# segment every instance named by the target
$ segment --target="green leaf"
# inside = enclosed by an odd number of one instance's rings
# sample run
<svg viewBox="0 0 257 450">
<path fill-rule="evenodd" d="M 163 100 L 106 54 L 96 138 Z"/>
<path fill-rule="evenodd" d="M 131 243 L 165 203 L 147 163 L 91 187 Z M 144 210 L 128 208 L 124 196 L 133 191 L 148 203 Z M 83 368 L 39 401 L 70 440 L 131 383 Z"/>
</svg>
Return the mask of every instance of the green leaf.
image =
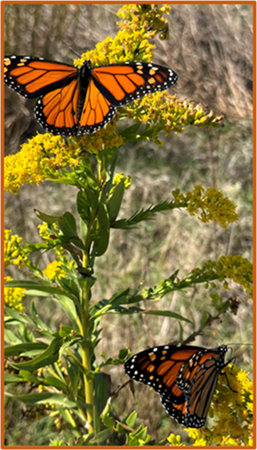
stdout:
<svg viewBox="0 0 257 450">
<path fill-rule="evenodd" d="M 69 358 L 65 358 L 67 361 L 67 366 L 66 366 L 69 377 L 71 381 L 71 385 L 73 393 L 74 398 L 77 399 L 78 393 L 78 387 L 80 375 L 80 370 L 81 370 L 77 362 L 75 361 L 70 357 Z"/>
<path fill-rule="evenodd" d="M 6 287 L 18 287 L 23 288 L 28 290 L 28 291 L 33 289 L 35 291 L 40 292 L 46 292 L 52 295 L 58 295 L 60 294 L 68 296 L 70 298 L 75 301 L 78 300 L 74 296 L 64 291 L 63 291 L 59 288 L 53 287 L 48 284 L 41 284 L 29 281 L 21 280 L 14 280 L 6 282 Z M 27 291 L 26 294 L 27 296 Z"/>
<path fill-rule="evenodd" d="M 95 376 L 95 372 L 94 372 L 90 370 L 90 372 L 89 370 L 86 374 L 86 378 L 88 382 L 92 382 L 93 381 Z"/>
<path fill-rule="evenodd" d="M 137 140 L 137 133 L 139 128 L 141 124 L 136 123 L 129 127 L 124 129 L 124 130 L 119 133 L 122 138 L 126 141 L 133 141 Z"/>
<path fill-rule="evenodd" d="M 44 384 L 44 378 L 39 377 L 35 375 L 31 374 L 32 373 L 26 370 L 20 370 L 19 374 L 23 377 L 23 380 L 38 384 Z"/>
<path fill-rule="evenodd" d="M 35 323 L 25 314 L 19 313 L 18 311 L 14 310 L 13 309 L 6 306 L 5 307 L 6 315 L 12 316 L 11 317 L 19 322 L 26 324 L 30 324 L 34 326 L 35 326 Z M 6 317 L 5 318 L 6 320 Z"/>
<path fill-rule="evenodd" d="M 34 282 L 22 280 L 14 280 L 6 282 L 6 287 L 19 287 L 27 289 L 26 295 L 30 295 L 31 291 L 35 293 L 36 290 L 38 296 L 45 296 L 45 292 L 54 296 L 58 296 L 58 301 L 65 311 L 73 321 L 76 316 L 76 311 L 73 302 L 78 304 L 78 300 L 73 294 L 63 290 L 59 288 L 53 287 L 47 284 L 39 284 Z M 28 322 L 34 324 L 27 316 L 22 315 L 21 320 L 22 322 L 22 317 L 24 317 L 23 321 L 25 321 L 25 317 Z M 57 300 L 54 298 L 55 302 Z"/>
<path fill-rule="evenodd" d="M 105 407 L 101 415 L 102 421 L 110 430 L 114 430 L 113 429 L 116 423 L 114 419 L 111 415 L 112 414 L 111 409 L 111 397 L 110 397 L 107 402 Z"/>
<path fill-rule="evenodd" d="M 129 293 L 129 288 L 127 289 L 119 292 L 113 295 L 109 301 L 113 306 L 119 306 L 117 305 L 127 304 L 129 299 L 128 297 Z"/>
<path fill-rule="evenodd" d="M 204 311 L 202 317 L 199 330 L 198 330 L 199 332 L 203 330 L 210 317 L 211 316 L 207 313 L 209 312 Z"/>
<path fill-rule="evenodd" d="M 66 325 L 61 325 L 60 328 L 59 335 L 62 337 L 68 337 L 74 332 L 74 328 L 70 326 Z"/>
<path fill-rule="evenodd" d="M 47 392 L 38 393 L 36 394 L 13 395 L 9 392 L 5 394 L 10 397 L 16 397 L 14 398 L 20 400 L 26 404 L 35 404 L 35 403 L 39 404 L 52 403 L 57 405 L 61 405 L 66 408 L 70 408 L 72 409 L 77 407 L 76 403 L 68 399 L 66 394 L 59 394 Z"/>
<path fill-rule="evenodd" d="M 101 425 L 100 416 L 104 409 L 106 405 L 109 395 L 111 383 L 111 379 L 109 375 L 103 372 L 96 372 L 94 377 L 95 393 L 95 398 L 94 402 L 95 408 L 94 414 L 95 418 L 95 422 L 96 432 L 98 433 L 101 429 Z"/>
<path fill-rule="evenodd" d="M 178 322 L 180 331 L 179 334 L 178 342 L 180 345 L 183 341 L 183 328 L 180 322 Z"/>
<path fill-rule="evenodd" d="M 50 328 L 41 320 L 35 308 L 34 302 L 32 302 L 31 308 L 31 312 L 34 320 L 38 327 L 38 328 L 46 331 L 51 332 Z"/>
<path fill-rule="evenodd" d="M 133 228 L 139 223 L 143 221 L 155 219 L 156 212 L 157 213 L 159 213 L 167 211 L 172 210 L 177 207 L 175 203 L 176 202 L 170 201 L 172 202 L 164 201 L 154 206 L 151 206 L 145 210 L 141 209 L 140 211 L 136 211 L 129 219 L 122 219 L 118 221 L 115 221 L 113 225 L 112 223 L 112 228 L 119 229 L 129 229 Z"/>
<path fill-rule="evenodd" d="M 88 231 L 88 227 L 84 220 L 83 220 L 81 216 L 80 219 L 80 224 L 81 234 L 84 241 L 85 242 L 87 241 Z"/>
<path fill-rule="evenodd" d="M 12 345 L 12 346 L 22 342 L 22 340 L 17 337 L 12 331 L 6 328 L 4 330 L 4 341 L 7 343 Z"/>
<path fill-rule="evenodd" d="M 67 277 L 61 277 L 58 281 L 59 284 L 61 289 L 63 289 L 63 292 L 67 292 L 72 295 L 73 295 L 73 298 L 76 298 L 76 303 L 80 303 L 80 291 L 78 287 L 77 274 L 76 272 L 70 271 L 69 273 L 69 269 L 64 271 L 67 273 Z M 62 265 L 61 265 L 60 269 L 64 270 L 64 266 Z M 76 281 L 72 278 L 75 277 Z"/>
<path fill-rule="evenodd" d="M 63 217 L 59 219 L 58 224 L 64 236 L 70 238 L 77 236 L 76 222 L 74 217 L 70 212 L 66 212 L 63 216 Z"/>
<path fill-rule="evenodd" d="M 51 376 L 47 376 L 44 381 L 46 385 L 52 386 L 59 390 L 65 391 L 69 391 L 69 389 L 68 385 L 63 382 L 58 378 L 54 376 L 50 375 Z"/>
<path fill-rule="evenodd" d="M 38 218 L 39 218 L 44 222 L 50 224 L 52 224 L 56 222 L 60 219 L 60 216 L 54 216 L 48 215 L 36 209 L 34 209 L 34 212 Z"/>
<path fill-rule="evenodd" d="M 4 375 L 4 384 L 8 384 L 15 383 L 24 382 L 27 380 L 24 380 L 22 376 L 8 373 L 5 372 Z"/>
<path fill-rule="evenodd" d="M 97 219 L 96 219 L 93 239 L 94 241 L 93 254 L 94 254 L 99 257 L 103 255 L 106 251 L 108 247 L 109 242 L 110 224 L 108 213 L 106 206 L 102 203 L 100 203 L 98 207 Z"/>
<path fill-rule="evenodd" d="M 176 319 L 185 321 L 189 323 L 191 323 L 193 322 L 186 318 L 176 313 L 174 313 L 170 311 L 164 311 L 152 310 L 148 310 L 150 311 L 145 311 L 144 314 L 146 314 L 158 316 L 171 317 Z"/>
<path fill-rule="evenodd" d="M 123 362 L 130 354 L 130 352 L 129 348 L 123 348 L 125 349 L 121 349 L 119 352 L 119 360 Z"/>
<path fill-rule="evenodd" d="M 107 206 L 109 214 L 110 221 L 111 225 L 115 220 L 117 217 L 119 213 L 125 189 L 124 184 L 124 178 L 119 184 L 114 186 L 110 197 L 108 201 Z"/>
<path fill-rule="evenodd" d="M 59 405 L 58 410 L 60 414 L 64 419 L 67 423 L 69 423 L 72 427 L 76 429 L 76 423 L 71 413 L 67 408 L 62 408 L 64 407 L 60 406 Z"/>
<path fill-rule="evenodd" d="M 101 443 L 106 443 L 106 440 L 110 437 L 112 432 L 111 431 L 110 429 L 104 429 L 96 435 L 95 436 L 94 438 L 90 440 L 90 444 L 96 444 L 101 445 Z"/>
<path fill-rule="evenodd" d="M 52 248 L 56 245 L 55 242 L 51 242 L 47 241 L 49 242 L 42 242 L 34 244 L 30 243 L 26 243 L 26 250 L 30 253 L 35 252 L 41 250 L 48 250 Z"/>
<path fill-rule="evenodd" d="M 90 219 L 90 212 L 91 210 L 87 195 L 85 194 L 87 193 L 79 191 L 77 195 L 77 208 L 82 222 L 88 222 Z M 86 241 L 85 236 L 85 232 L 84 235 L 82 234 L 84 241 Z"/>
<path fill-rule="evenodd" d="M 4 352 L 5 357 L 12 356 L 17 356 L 22 352 L 28 351 L 31 350 L 39 350 L 46 349 L 48 345 L 42 342 L 25 342 L 23 343 L 7 347 L 5 347 Z"/>
<path fill-rule="evenodd" d="M 34 371 L 41 367 L 44 367 L 48 365 L 52 364 L 57 361 L 59 357 L 59 353 L 58 351 L 62 345 L 62 341 L 60 337 L 55 337 L 52 341 L 48 347 L 42 354 L 35 358 L 29 361 L 22 363 L 18 364 L 10 363 L 11 366 L 17 369 L 23 370 Z"/>
<path fill-rule="evenodd" d="M 98 205 L 98 195 L 97 191 L 93 188 L 85 187 L 84 190 L 85 195 L 87 198 L 87 203 L 90 207 L 91 210 L 96 210 L 96 209 Z"/>
<path fill-rule="evenodd" d="M 52 181 L 56 183 L 68 185 L 76 186 L 76 184 L 74 180 L 73 180 L 69 177 L 55 178 L 47 177 L 47 180 Z"/>
<path fill-rule="evenodd" d="M 74 324 L 77 324 L 77 315 L 75 306 L 73 302 L 69 299 L 71 298 L 65 295 L 58 294 L 58 298 L 53 298 L 61 307 L 63 309 L 70 319 Z"/>
<path fill-rule="evenodd" d="M 122 423 L 117 423 L 116 428 L 117 431 L 122 434 L 127 434 L 128 432 L 128 430 L 125 424 L 124 427 Z"/>
<path fill-rule="evenodd" d="M 102 308 L 98 311 L 92 316 L 90 317 L 90 321 L 94 321 L 96 318 L 100 317 L 106 313 L 106 311 L 108 311 L 111 307 L 111 305 L 108 305 L 108 304 Z"/>
<path fill-rule="evenodd" d="M 133 411 L 128 417 L 125 421 L 126 424 L 131 428 L 133 428 L 135 424 L 137 419 L 137 415 L 136 411 Z"/>
</svg>

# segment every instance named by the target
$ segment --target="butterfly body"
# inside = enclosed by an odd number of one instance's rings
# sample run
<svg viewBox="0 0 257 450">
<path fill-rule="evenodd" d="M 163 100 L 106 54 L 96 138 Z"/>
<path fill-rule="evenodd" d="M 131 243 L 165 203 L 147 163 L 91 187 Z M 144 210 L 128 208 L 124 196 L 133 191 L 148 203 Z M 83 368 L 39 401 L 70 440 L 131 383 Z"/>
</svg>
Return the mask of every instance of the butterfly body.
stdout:
<svg viewBox="0 0 257 450">
<path fill-rule="evenodd" d="M 226 365 L 224 361 L 227 350 L 227 346 L 223 345 L 215 349 L 207 349 L 195 346 L 180 346 L 167 345 L 146 350 L 131 357 L 125 364 L 125 371 L 128 376 L 134 380 L 142 382 L 148 385 L 158 392 L 161 397 L 161 401 L 163 406 L 171 417 L 186 426 L 194 428 L 199 428 L 203 426 L 205 422 L 212 397 L 217 384 L 218 376 Z"/>
<path fill-rule="evenodd" d="M 28 56 L 6 56 L 4 62 L 4 74 L 5 84 L 19 94 L 30 99 L 39 97 L 35 110 L 35 116 L 44 129 L 52 133 L 68 136 L 79 136 L 96 131 L 112 120 L 118 106 L 124 105 L 149 93 L 170 88 L 177 82 L 177 75 L 170 69 L 148 63 L 132 62 L 102 66 L 92 68 L 90 61 L 85 61 L 80 69 L 70 65 Z"/>
</svg>

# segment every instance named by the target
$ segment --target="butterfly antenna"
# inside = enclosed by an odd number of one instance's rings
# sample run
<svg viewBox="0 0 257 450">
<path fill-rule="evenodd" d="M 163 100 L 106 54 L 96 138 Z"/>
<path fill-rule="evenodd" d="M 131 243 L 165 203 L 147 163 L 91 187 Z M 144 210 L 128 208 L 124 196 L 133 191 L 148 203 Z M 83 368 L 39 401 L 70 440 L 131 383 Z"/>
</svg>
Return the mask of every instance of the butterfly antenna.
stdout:
<svg viewBox="0 0 257 450">
<path fill-rule="evenodd" d="M 249 346 L 253 346 L 253 343 L 231 343 L 228 345 L 237 345 L 241 346 L 242 345 Z"/>
<path fill-rule="evenodd" d="M 229 382 L 226 372 L 220 372 L 221 375 L 225 375 L 227 383 L 227 384 L 229 388 L 232 392 L 236 393 L 238 392 L 231 388 L 231 387 L 229 383 Z M 223 368 L 227 366 L 229 364 L 237 358 L 235 357 L 231 358 L 223 367 Z M 232 371 L 233 366 L 231 369 Z"/>
<path fill-rule="evenodd" d="M 228 378 L 226 372 L 221 372 L 221 375 L 225 375 L 225 376 L 227 383 L 228 386 L 231 391 L 235 393 L 239 393 L 230 386 Z"/>
<path fill-rule="evenodd" d="M 81 56 L 78 52 L 73 49 L 74 48 L 69 47 L 69 51 L 70 50 L 74 53 L 80 58 L 81 58 Z"/>
</svg>

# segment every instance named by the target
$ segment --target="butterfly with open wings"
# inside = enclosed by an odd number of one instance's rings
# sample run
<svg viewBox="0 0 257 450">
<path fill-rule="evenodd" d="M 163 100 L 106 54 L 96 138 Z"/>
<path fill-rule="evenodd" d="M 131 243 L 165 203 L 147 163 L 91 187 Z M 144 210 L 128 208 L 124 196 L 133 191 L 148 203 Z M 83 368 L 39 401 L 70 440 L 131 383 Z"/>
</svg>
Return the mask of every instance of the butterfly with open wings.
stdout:
<svg viewBox="0 0 257 450">
<path fill-rule="evenodd" d="M 85 61 L 81 68 L 58 62 L 27 56 L 6 56 L 4 60 L 4 79 L 7 86 L 28 99 L 39 97 L 38 101 L 35 107 L 35 117 L 43 128 L 55 135 L 74 136 L 79 136 L 96 131 L 112 120 L 118 106 L 124 105 L 152 92 L 165 90 L 176 84 L 178 77 L 172 70 L 152 63 L 131 62 L 101 66 L 92 68 L 90 61 Z"/>
</svg>

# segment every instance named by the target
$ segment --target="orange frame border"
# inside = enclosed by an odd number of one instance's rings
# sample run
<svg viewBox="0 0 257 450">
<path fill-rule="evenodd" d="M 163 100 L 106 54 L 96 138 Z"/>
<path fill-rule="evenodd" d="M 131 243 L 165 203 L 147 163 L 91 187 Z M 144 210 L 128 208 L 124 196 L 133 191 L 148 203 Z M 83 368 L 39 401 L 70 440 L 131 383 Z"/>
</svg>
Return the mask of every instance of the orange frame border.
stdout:
<svg viewBox="0 0 257 450">
<path fill-rule="evenodd" d="M 179 3 L 184 4 L 225 4 L 244 4 L 253 5 L 253 25 L 257 23 L 257 0 L 250 1 L 216 0 L 215 1 L 201 0 L 196 1 L 192 0 L 184 0 L 179 2 L 174 0 L 170 0 L 166 2 L 162 2 L 154 0 L 140 0 L 124 2 L 117 0 L 109 1 L 99 0 L 92 2 L 85 0 L 47 0 L 43 1 L 39 0 L 25 0 L 23 4 L 84 4 L 125 4 L 129 3 L 160 4 L 164 3 L 171 4 L 175 4 Z M 1 182 L 0 197 L 1 217 L 4 218 L 4 194 L 3 183 L 4 177 L 3 168 L 4 146 L 4 89 L 3 70 L 2 72 L 2 82 L 0 86 L 0 98 L 1 104 L 0 111 L 0 115 L 2 127 L 1 140 L 1 152 L 2 164 L 0 164 L 0 178 Z M 0 383 L 1 387 L 0 392 L 0 450 L 9 449 L 11 447 L 4 444 L 4 375 L 3 370 L 0 370 Z M 3 34 L 4 26 L 4 4 L 20 4 L 20 0 L 0 0 L 0 26 L 2 30 L 2 44 L 0 48 L 0 55 L 3 61 L 4 55 L 4 38 Z M 255 75 L 255 68 L 257 64 L 257 34 L 254 29 L 253 38 L 253 62 L 254 64 L 253 75 Z M 3 241 L 1 238 L 0 243 L 0 250 L 2 257 L 0 260 L 0 269 L 2 274 L 1 281 L 2 294 L 4 290 L 3 284 L 4 274 Z M 11 446 L 12 450 L 24 450 L 27 448 L 30 450 L 44 450 L 51 447 L 47 446 Z M 256 197 L 257 181 L 257 163 L 253 157 L 253 189 L 254 197 Z M 0 327 L 1 338 L 1 342 L 4 343 L 4 329 L 3 325 L 4 317 L 4 303 L 3 301 L 0 310 L 0 315 L 2 323 L 2 327 Z M 255 148 L 257 143 L 257 126 L 254 110 L 253 119 L 253 148 Z M 255 362 L 257 358 L 257 348 L 253 347 L 253 375 L 254 387 L 257 377 L 255 371 Z M 254 233 L 257 221 L 257 209 L 254 202 L 253 217 L 253 231 Z M 2 344 L 0 352 L 1 367 L 3 368 L 4 354 L 4 347 Z M 253 100 L 255 106 L 257 102 L 257 89 L 253 89 Z M 252 449 L 256 448 L 257 440 L 255 436 L 253 438 L 253 447 L 243 447 L 246 449 Z M 254 263 L 253 279 L 257 278 L 257 268 Z M 257 244 L 254 239 L 253 254 L 255 263 L 255 256 Z M 4 233 L 4 221 L 1 219 L 1 237 Z M 255 314 L 256 307 L 253 301 L 253 319 L 256 325 Z M 253 326 L 253 343 L 257 337 L 257 332 Z M 104 447 L 100 447 L 115 450 L 120 446 L 112 446 Z M 254 402 L 254 414 L 257 418 L 257 407 Z M 155 449 L 163 450 L 164 446 L 156 446 Z M 72 449 L 83 449 L 86 447 L 72 447 Z M 144 446 L 148 450 L 152 449 L 152 446 Z M 213 447 L 207 446 L 204 448 L 212 449 Z M 194 447 L 200 450 L 203 447 Z M 139 447 L 132 447 L 132 449 L 138 449 Z M 91 446 L 85 448 L 96 448 Z M 226 447 L 233 449 L 236 447 Z"/>
</svg>

